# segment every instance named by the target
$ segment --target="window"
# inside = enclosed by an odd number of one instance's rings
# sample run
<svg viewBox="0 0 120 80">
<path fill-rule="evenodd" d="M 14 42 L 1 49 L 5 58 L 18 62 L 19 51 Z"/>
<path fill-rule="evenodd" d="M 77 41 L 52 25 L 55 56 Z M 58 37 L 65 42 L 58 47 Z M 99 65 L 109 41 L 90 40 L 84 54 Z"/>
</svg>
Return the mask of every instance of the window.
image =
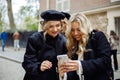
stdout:
<svg viewBox="0 0 120 80">
<path fill-rule="evenodd" d="M 119 37 L 120 38 L 120 16 L 116 17 L 115 18 L 115 30 L 117 34 Z M 120 53 L 120 45 L 118 47 L 118 53 Z M 119 39 L 119 44 L 120 42 L 120 41 Z"/>
<path fill-rule="evenodd" d="M 56 10 L 61 11 L 69 12 L 70 10 L 70 0 L 56 0 Z"/>
<path fill-rule="evenodd" d="M 111 2 L 115 2 L 120 1 L 120 0 L 111 0 Z"/>
</svg>

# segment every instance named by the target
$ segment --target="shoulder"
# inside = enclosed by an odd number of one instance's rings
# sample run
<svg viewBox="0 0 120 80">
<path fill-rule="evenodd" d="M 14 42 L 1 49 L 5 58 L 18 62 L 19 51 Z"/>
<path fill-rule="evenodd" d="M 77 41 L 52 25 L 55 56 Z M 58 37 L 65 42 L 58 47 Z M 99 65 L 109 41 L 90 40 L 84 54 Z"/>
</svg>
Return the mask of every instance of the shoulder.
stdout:
<svg viewBox="0 0 120 80">
<path fill-rule="evenodd" d="M 44 33 L 40 32 L 37 32 L 33 33 L 30 37 L 29 35 L 27 43 L 29 47 L 34 47 L 37 49 L 41 47 L 43 44 L 43 35 L 42 34 Z M 31 46 L 29 46 L 29 45 L 30 45 Z"/>
<path fill-rule="evenodd" d="M 90 38 L 91 42 L 97 45 L 97 44 L 101 45 L 104 44 L 108 44 L 108 40 L 104 33 L 102 31 L 98 31 L 94 33 L 92 33 L 92 36 Z"/>
<path fill-rule="evenodd" d="M 97 36 L 106 35 L 101 31 L 99 31 L 95 33 Z"/>
<path fill-rule="evenodd" d="M 66 42 L 66 39 L 64 35 L 60 33 L 59 34 L 59 40 L 63 40 L 61 41 Z"/>
<path fill-rule="evenodd" d="M 38 41 L 43 39 L 43 32 L 36 32 L 32 34 L 28 39 L 28 40 L 37 41 Z"/>
<path fill-rule="evenodd" d="M 43 36 L 43 32 L 36 32 L 34 33 L 29 37 L 33 38 L 37 38 L 35 39 L 42 37 Z"/>
<path fill-rule="evenodd" d="M 107 39 L 105 35 L 102 31 L 97 31 L 99 32 L 95 32 L 95 38 L 98 39 L 103 39 L 103 38 Z"/>
<path fill-rule="evenodd" d="M 95 36 L 96 44 L 100 46 L 99 47 L 103 49 L 108 48 L 110 49 L 110 45 L 107 38 L 103 32 L 101 31 L 99 31 L 95 33 Z"/>
</svg>

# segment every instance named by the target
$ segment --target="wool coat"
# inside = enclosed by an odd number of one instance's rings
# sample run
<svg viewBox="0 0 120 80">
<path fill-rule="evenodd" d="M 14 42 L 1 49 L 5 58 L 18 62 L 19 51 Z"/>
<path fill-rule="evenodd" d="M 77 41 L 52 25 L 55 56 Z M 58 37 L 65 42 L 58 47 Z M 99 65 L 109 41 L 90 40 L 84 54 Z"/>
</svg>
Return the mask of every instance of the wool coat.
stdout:
<svg viewBox="0 0 120 80">
<path fill-rule="evenodd" d="M 38 32 L 34 33 L 32 36 L 31 35 L 28 39 L 26 50 L 24 57 L 24 61 L 23 61 L 22 65 L 25 70 L 26 73 L 25 74 L 24 80 L 59 80 L 59 76 L 57 72 L 57 55 L 64 54 L 68 53 L 67 52 L 66 45 L 66 41 L 65 37 L 61 34 L 59 34 L 54 38 L 47 34 L 44 37 L 44 32 Z M 44 60 L 48 60 L 52 62 L 52 68 L 48 69 L 49 70 L 41 71 L 40 68 L 41 64 Z"/>
<path fill-rule="evenodd" d="M 83 71 L 84 80 L 113 80 L 113 71 L 111 63 L 111 58 L 110 49 L 111 51 L 110 45 L 108 41 L 103 32 L 99 31 L 97 32 L 93 33 L 95 34 L 90 35 L 89 40 L 86 46 L 86 51 L 83 56 L 83 59 L 85 60 L 81 61 L 80 61 L 82 65 Z M 76 71 L 72 71 L 72 72 L 67 73 L 67 78 L 68 76 L 67 80 L 80 80 L 78 75 L 77 75 Z M 75 53 L 72 58 L 72 59 L 77 60 L 78 57 Z"/>
</svg>

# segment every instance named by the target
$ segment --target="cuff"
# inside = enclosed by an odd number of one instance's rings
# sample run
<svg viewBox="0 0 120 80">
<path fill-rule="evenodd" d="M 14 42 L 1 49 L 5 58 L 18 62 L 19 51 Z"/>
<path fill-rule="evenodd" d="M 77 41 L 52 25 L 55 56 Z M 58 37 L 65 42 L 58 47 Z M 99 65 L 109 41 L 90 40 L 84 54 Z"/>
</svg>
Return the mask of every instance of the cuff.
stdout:
<svg viewBox="0 0 120 80">
<path fill-rule="evenodd" d="M 83 70 L 82 65 L 80 61 L 78 61 L 79 66 L 78 67 L 77 73 L 79 76 L 79 77 L 83 74 Z"/>
<path fill-rule="evenodd" d="M 67 73 L 64 73 L 64 77 L 61 77 L 59 74 L 59 79 L 62 80 L 67 80 Z"/>
</svg>

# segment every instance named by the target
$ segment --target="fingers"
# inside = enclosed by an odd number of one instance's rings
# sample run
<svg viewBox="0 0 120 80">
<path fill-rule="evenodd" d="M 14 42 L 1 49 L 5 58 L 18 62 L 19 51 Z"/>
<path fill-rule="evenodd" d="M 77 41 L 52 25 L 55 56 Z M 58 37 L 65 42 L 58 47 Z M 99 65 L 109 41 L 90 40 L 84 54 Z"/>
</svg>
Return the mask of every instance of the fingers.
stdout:
<svg viewBox="0 0 120 80">
<path fill-rule="evenodd" d="M 59 63 L 58 64 L 58 71 L 61 77 L 63 77 L 65 72 L 66 72 L 66 69 L 63 67 L 65 66 Z"/>
<path fill-rule="evenodd" d="M 59 62 L 58 63 L 58 69 L 60 76 L 64 76 L 64 73 L 67 72 L 74 71 L 78 70 L 79 65 L 78 61 L 74 60 L 67 60 L 69 61 L 62 64 Z"/>
<path fill-rule="evenodd" d="M 64 64 L 65 71 L 67 72 L 71 71 L 75 71 L 78 70 L 79 65 L 78 61 L 74 60 L 69 60 L 68 62 Z"/>
<path fill-rule="evenodd" d="M 71 71 L 75 71 L 76 69 L 77 68 L 73 65 L 68 65 L 66 66 L 65 67 L 65 71 L 67 72 Z"/>
<path fill-rule="evenodd" d="M 45 71 L 46 69 L 50 69 L 52 67 L 52 63 L 50 61 L 46 60 L 47 61 L 43 61 L 41 64 L 40 69 L 41 71 Z"/>
</svg>

